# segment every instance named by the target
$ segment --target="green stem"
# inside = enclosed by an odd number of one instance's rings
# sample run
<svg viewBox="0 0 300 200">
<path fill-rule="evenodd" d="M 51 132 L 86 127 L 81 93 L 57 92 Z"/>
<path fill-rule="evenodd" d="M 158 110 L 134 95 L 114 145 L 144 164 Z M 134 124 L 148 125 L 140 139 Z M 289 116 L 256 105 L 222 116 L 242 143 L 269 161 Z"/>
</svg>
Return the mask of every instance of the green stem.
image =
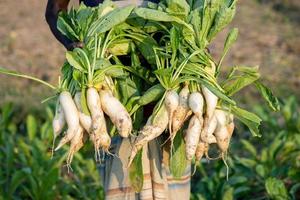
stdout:
<svg viewBox="0 0 300 200">
<path fill-rule="evenodd" d="M 13 76 L 19 77 L 32 80 L 38 82 L 47 86 L 54 90 L 58 89 L 57 88 L 51 84 L 44 81 L 35 77 L 30 76 L 30 75 L 21 74 L 17 72 L 5 69 L 5 68 L 0 67 L 0 73 Z"/>
<path fill-rule="evenodd" d="M 182 62 L 178 68 L 175 72 L 174 76 L 172 78 L 172 82 L 176 80 L 178 78 L 184 67 L 187 63 L 188 61 L 189 60 L 194 56 L 202 52 L 201 50 L 198 50 L 194 52 Z"/>
<path fill-rule="evenodd" d="M 218 73 L 219 75 L 221 65 L 224 59 L 227 54 L 228 50 L 226 50 L 222 56 L 219 62 L 218 63 L 217 67 L 216 68 L 216 76 L 218 76 Z"/>
<path fill-rule="evenodd" d="M 113 30 L 113 27 L 108 33 L 105 39 L 103 44 L 101 53 L 100 57 L 103 58 L 104 58 L 104 56 L 106 49 L 108 46 L 110 42 L 109 41 L 110 36 Z"/>
<path fill-rule="evenodd" d="M 42 105 L 43 104 L 57 97 L 57 95 L 52 95 L 54 96 L 51 96 L 41 101 Z"/>
<path fill-rule="evenodd" d="M 94 44 L 95 42 L 94 47 L 94 54 L 92 66 L 91 73 L 91 77 L 94 77 L 94 73 L 96 62 L 97 52 L 98 42 L 99 42 L 96 35 L 95 36 L 95 40 Z"/>
</svg>

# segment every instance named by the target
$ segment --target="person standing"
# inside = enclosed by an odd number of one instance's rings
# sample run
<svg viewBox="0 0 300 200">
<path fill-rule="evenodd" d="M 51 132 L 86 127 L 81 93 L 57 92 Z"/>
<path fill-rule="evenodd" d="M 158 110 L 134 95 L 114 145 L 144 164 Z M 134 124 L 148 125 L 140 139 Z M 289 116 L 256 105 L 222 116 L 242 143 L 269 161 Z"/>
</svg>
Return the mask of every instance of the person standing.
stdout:
<svg viewBox="0 0 300 200">
<path fill-rule="evenodd" d="M 106 155 L 104 163 L 102 164 L 100 172 L 105 192 L 105 199 L 112 200 L 121 200 L 125 199 L 130 200 L 166 199 L 175 200 L 188 200 L 190 197 L 190 185 L 191 169 L 189 164 L 183 176 L 176 179 L 172 176 L 168 167 L 168 152 L 161 147 L 161 142 L 159 138 L 152 141 L 144 148 L 142 157 L 144 181 L 143 188 L 139 193 L 135 193 L 134 189 L 130 185 L 127 165 L 131 150 L 131 143 L 129 139 L 117 136 L 112 139 L 111 151 L 117 155 L 117 156 Z M 59 11 L 67 11 L 69 0 L 48 0 L 45 16 L 47 22 L 53 34 L 59 42 L 63 44 L 66 49 L 71 50 L 75 48 L 81 48 L 85 45 L 80 42 L 70 40 L 57 30 L 57 22 Z M 134 5 L 139 6 L 143 6 L 148 3 L 145 1 L 138 0 L 136 1 L 114 1 L 119 6 Z M 78 0 L 88 6 L 92 7 L 98 5 L 104 1 L 99 0 Z M 158 3 L 160 1 L 154 0 L 150 2 Z"/>
</svg>

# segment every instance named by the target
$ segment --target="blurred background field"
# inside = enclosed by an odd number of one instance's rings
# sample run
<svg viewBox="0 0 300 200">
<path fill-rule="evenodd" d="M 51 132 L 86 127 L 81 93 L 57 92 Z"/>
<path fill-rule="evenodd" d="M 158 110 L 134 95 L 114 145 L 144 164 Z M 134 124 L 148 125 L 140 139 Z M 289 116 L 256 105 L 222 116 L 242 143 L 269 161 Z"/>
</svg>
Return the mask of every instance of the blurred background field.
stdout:
<svg viewBox="0 0 300 200">
<path fill-rule="evenodd" d="M 200 172 L 193 177 L 192 198 L 197 199 L 300 199 L 300 120 L 299 107 L 297 103 L 300 99 L 300 25 L 300 0 L 239 0 L 237 14 L 230 27 L 239 27 L 239 38 L 226 59 L 225 66 L 240 65 L 259 66 L 264 82 L 271 87 L 276 96 L 280 97 L 283 108 L 281 112 L 274 114 L 263 105 L 259 106 L 259 97 L 249 88 L 245 89 L 242 96 L 236 97 L 262 117 L 265 121 L 260 129 L 264 138 L 252 138 L 247 130 L 239 126 L 234 137 L 229 155 L 230 173 L 229 181 L 226 181 L 224 164 L 220 161 L 213 161 L 208 164 L 198 166 Z M 61 157 L 64 152 L 57 154 L 52 161 L 49 150 L 52 144 L 51 120 L 52 116 L 51 105 L 42 105 L 40 101 L 52 94 L 50 90 L 34 82 L 0 75 L 0 199 L 95 199 L 103 196 L 99 176 L 91 154 L 85 154 L 85 149 L 75 157 L 73 166 L 74 172 L 66 174 Z M 64 48 L 54 39 L 45 21 L 44 16 L 46 1 L 30 0 L 20 1 L 0 0 L 0 66 L 33 75 L 54 84 L 58 82 L 59 68 L 64 60 Z M 218 38 L 210 48 L 214 56 L 218 56 L 221 52 L 227 29 Z M 226 66 L 222 69 L 226 73 Z"/>
</svg>

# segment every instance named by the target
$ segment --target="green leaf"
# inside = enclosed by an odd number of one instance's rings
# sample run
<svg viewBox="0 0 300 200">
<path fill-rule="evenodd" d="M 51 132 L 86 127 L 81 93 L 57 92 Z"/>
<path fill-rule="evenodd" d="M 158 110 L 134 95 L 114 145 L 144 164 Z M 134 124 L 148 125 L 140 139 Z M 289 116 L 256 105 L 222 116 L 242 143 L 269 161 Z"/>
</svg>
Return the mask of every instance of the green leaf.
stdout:
<svg viewBox="0 0 300 200">
<path fill-rule="evenodd" d="M 159 76 L 170 78 L 171 78 L 172 72 L 172 68 L 160 68 L 162 69 L 155 70 L 154 73 L 155 74 Z"/>
<path fill-rule="evenodd" d="M 62 12 L 59 15 L 57 22 L 57 28 L 63 35 L 67 36 L 70 40 L 75 41 L 79 41 L 79 37 L 73 28 L 70 22 L 69 16 L 66 13 Z"/>
<path fill-rule="evenodd" d="M 114 9 L 115 9 L 116 6 L 113 1 L 102 1 L 104 2 L 98 5 L 98 10 L 99 16 L 103 17 L 101 16 L 103 16 Z"/>
<path fill-rule="evenodd" d="M 290 190 L 289 192 L 293 198 L 291 199 L 296 200 L 297 198 L 297 191 L 299 191 L 300 187 L 300 183 L 296 183 L 298 184 L 293 185 Z"/>
<path fill-rule="evenodd" d="M 135 67 L 137 66 L 141 66 L 140 58 L 139 57 L 136 50 L 136 45 L 134 43 L 130 43 L 131 60 L 131 65 Z"/>
<path fill-rule="evenodd" d="M 5 128 L 9 125 L 11 118 L 13 115 L 13 104 L 10 102 L 8 102 L 3 105 L 2 104 L 1 113 L 0 124 L 0 128 Z"/>
<path fill-rule="evenodd" d="M 235 5 L 237 1 L 238 0 L 233 0 L 231 5 L 228 7 L 227 5 L 223 4 L 223 5 L 219 12 L 216 13 L 214 20 L 213 25 L 209 31 L 208 36 L 208 40 L 211 41 L 216 35 L 216 34 L 222 30 L 231 22 L 234 17 L 236 11 L 236 7 Z"/>
<path fill-rule="evenodd" d="M 174 57 L 176 55 L 176 51 L 178 50 L 180 43 L 180 36 L 179 32 L 176 27 L 173 26 L 170 31 L 170 39 L 172 50 L 172 57 L 174 53 Z"/>
<path fill-rule="evenodd" d="M 227 53 L 229 49 L 237 39 L 238 35 L 238 30 L 237 28 L 233 28 L 229 33 L 225 41 L 223 52 L 223 55 Z"/>
<path fill-rule="evenodd" d="M 19 187 L 26 178 L 26 176 L 23 171 L 15 171 L 11 179 L 11 183 L 9 187 L 9 196 L 12 196 L 17 188 Z"/>
<path fill-rule="evenodd" d="M 102 59 L 97 59 L 95 63 L 95 70 L 108 68 L 109 67 L 112 65 L 110 61 L 106 59 L 100 58 Z"/>
<path fill-rule="evenodd" d="M 173 147 L 170 158 L 170 171 L 172 175 L 176 178 L 180 178 L 184 173 L 186 169 L 187 165 L 187 162 L 185 150 L 185 144 L 184 142 L 182 130 L 180 130 L 176 135 L 173 142 Z"/>
<path fill-rule="evenodd" d="M 184 0 L 168 0 L 166 1 L 167 3 L 167 7 L 168 5 L 167 11 L 172 15 L 177 15 L 185 17 L 189 14 L 190 10 L 190 7 L 188 3 Z"/>
<path fill-rule="evenodd" d="M 237 39 L 238 35 L 238 30 L 239 29 L 235 28 L 231 30 L 228 35 L 225 41 L 225 42 L 222 55 L 217 67 L 217 73 L 219 73 L 220 67 L 223 61 L 223 60 L 227 54 L 229 50 L 233 44 Z"/>
<path fill-rule="evenodd" d="M 138 102 L 139 105 L 143 106 L 155 101 L 159 100 L 163 95 L 165 91 L 161 84 L 157 84 L 148 89 L 141 97 Z"/>
<path fill-rule="evenodd" d="M 66 58 L 69 64 L 75 68 L 76 69 L 82 72 L 86 70 L 83 69 L 85 68 L 80 61 L 80 59 L 76 53 L 71 51 L 67 51 L 66 54 Z"/>
<path fill-rule="evenodd" d="M 113 55 L 119 56 L 123 55 L 127 55 L 130 51 L 130 40 L 126 39 L 124 40 L 122 40 L 114 43 L 109 46 L 108 51 Z"/>
<path fill-rule="evenodd" d="M 137 46 L 137 47 L 143 56 L 147 61 L 150 64 L 156 64 L 155 57 L 155 55 L 154 48 L 158 47 L 158 45 L 156 41 L 151 37 L 147 35 L 141 35 L 135 34 L 134 37 L 135 40 L 134 41 Z"/>
<path fill-rule="evenodd" d="M 262 177 L 265 177 L 266 175 L 266 171 L 265 167 L 261 164 L 257 164 L 259 165 L 256 165 L 255 170 L 258 175 Z"/>
<path fill-rule="evenodd" d="M 238 157 L 236 158 L 239 163 L 248 168 L 254 168 L 257 164 L 257 162 L 255 160 L 246 158 L 245 158 Z"/>
<path fill-rule="evenodd" d="M 234 194 L 235 196 L 239 196 L 244 197 L 242 196 L 250 192 L 251 190 L 252 192 L 252 190 L 251 186 L 241 186 L 236 188 L 235 189 Z"/>
<path fill-rule="evenodd" d="M 290 199 L 288 195 L 288 193 L 283 181 L 279 180 L 281 179 L 277 179 L 275 178 L 271 177 L 267 179 L 265 183 L 265 187 L 269 197 L 272 199 L 277 200 L 285 200 Z"/>
<path fill-rule="evenodd" d="M 210 82 L 203 79 L 199 79 L 199 83 L 200 82 L 206 87 L 213 93 L 221 99 L 227 102 L 232 105 L 235 105 L 236 104 L 234 100 L 233 100 L 217 88 Z"/>
<path fill-rule="evenodd" d="M 140 17 L 145 19 L 162 22 L 175 22 L 184 26 L 190 30 L 192 32 L 194 32 L 191 26 L 179 18 L 171 15 L 165 12 L 157 10 L 146 8 L 135 8 L 134 12 Z"/>
<path fill-rule="evenodd" d="M 198 10 L 193 10 L 190 14 L 190 23 L 192 24 L 193 28 L 195 31 L 195 36 L 197 39 L 197 45 L 200 46 L 201 46 L 201 34 L 200 36 L 201 28 L 201 18 L 200 14 Z"/>
<path fill-rule="evenodd" d="M 290 96 L 292 97 L 287 98 L 285 101 L 282 111 L 283 117 L 284 117 L 286 121 L 288 121 L 292 120 L 293 117 L 295 113 L 295 111 L 297 108 L 297 98 L 296 100 L 295 96 Z"/>
<path fill-rule="evenodd" d="M 131 185 L 135 191 L 136 192 L 140 192 L 143 186 L 144 177 L 143 174 L 143 167 L 142 160 L 143 150 L 140 150 L 135 157 L 132 163 L 129 168 L 129 178 Z"/>
<path fill-rule="evenodd" d="M 280 138 L 278 134 L 277 136 L 272 142 L 269 146 L 268 151 L 269 160 L 276 160 L 276 156 L 279 151 L 283 148 L 284 144 L 284 142 L 281 137 Z"/>
<path fill-rule="evenodd" d="M 260 117 L 259 117 L 255 114 L 245 110 L 237 107 L 233 107 L 232 110 L 235 113 L 240 116 L 244 116 L 242 117 L 248 120 L 252 121 L 259 124 L 261 121 Z"/>
<path fill-rule="evenodd" d="M 80 71 L 75 69 L 75 71 L 74 69 L 72 74 L 73 80 L 76 80 L 80 85 L 82 82 L 82 80 L 83 76 L 81 75 L 83 75 Z"/>
<path fill-rule="evenodd" d="M 123 76 L 126 76 L 126 74 L 123 69 L 119 68 L 112 68 L 108 70 L 104 73 L 109 77 L 116 78 Z"/>
<path fill-rule="evenodd" d="M 226 92 L 227 95 L 230 96 L 234 95 L 236 93 L 245 87 L 253 83 L 258 80 L 260 76 L 258 72 L 258 67 L 234 67 L 234 68 L 226 81 L 224 82 L 222 87 L 223 87 Z M 241 73 L 242 74 L 237 74 L 237 73 Z"/>
<path fill-rule="evenodd" d="M 29 140 L 32 140 L 30 141 L 34 140 L 37 133 L 37 122 L 34 116 L 30 114 L 27 116 L 26 123 L 27 131 L 29 138 Z"/>
<path fill-rule="evenodd" d="M 87 49 L 76 48 L 72 51 L 76 54 L 73 55 L 76 56 L 77 62 L 79 62 L 80 63 L 82 68 L 87 72 L 87 70 L 91 64 L 89 56 L 89 53 Z"/>
<path fill-rule="evenodd" d="M 43 175 L 45 176 L 41 178 L 42 185 L 41 185 L 42 187 L 41 188 L 42 194 L 46 194 L 46 193 L 51 191 L 51 190 L 56 184 L 56 183 L 60 177 L 59 174 L 59 170 L 56 168 L 52 168 L 52 169 Z"/>
<path fill-rule="evenodd" d="M 244 148 L 255 158 L 257 156 L 257 152 L 255 147 L 248 141 L 244 139 L 242 139 L 241 142 L 242 143 Z"/>
<path fill-rule="evenodd" d="M 121 96 L 120 99 L 122 99 L 122 103 L 125 104 L 126 104 L 129 99 L 130 98 L 134 96 L 139 96 L 140 94 L 137 88 L 137 84 L 132 80 L 128 77 L 125 77 L 119 80 L 119 92 Z"/>
<path fill-rule="evenodd" d="M 223 200 L 233 200 L 234 199 L 233 196 L 234 189 L 231 187 L 229 187 L 224 193 L 222 199 Z"/>
<path fill-rule="evenodd" d="M 258 116 L 253 113 L 247 111 L 237 107 L 232 107 L 231 110 L 237 119 L 239 120 L 246 125 L 249 129 L 253 136 L 261 136 L 260 132 L 259 131 L 259 126 L 261 122 L 261 120 Z"/>
<path fill-rule="evenodd" d="M 134 8 L 134 6 L 130 5 L 130 6 L 119 8 L 117 8 L 108 13 L 94 22 L 91 26 L 88 32 L 88 36 L 92 36 L 95 34 L 103 33 L 111 29 L 115 26 L 125 21 L 130 14 Z"/>
<path fill-rule="evenodd" d="M 258 89 L 262 96 L 267 102 L 269 107 L 274 111 L 279 111 L 280 109 L 280 105 L 278 99 L 273 95 L 272 91 L 260 82 L 258 81 L 256 81 L 255 84 L 256 88 Z"/>
<path fill-rule="evenodd" d="M 180 77 L 180 82 L 191 81 L 195 81 L 205 86 L 206 87 L 217 96 L 221 99 L 228 103 L 232 105 L 236 105 L 236 102 L 226 95 L 224 90 L 223 89 L 217 82 L 214 76 L 211 75 L 202 68 L 195 64 L 187 64 L 184 68 L 182 73 L 187 74 L 187 75 Z"/>
<path fill-rule="evenodd" d="M 228 181 L 229 184 L 232 185 L 245 185 L 245 184 L 248 180 L 248 178 L 244 176 L 239 176 L 238 175 L 230 177 L 230 179 Z"/>
</svg>

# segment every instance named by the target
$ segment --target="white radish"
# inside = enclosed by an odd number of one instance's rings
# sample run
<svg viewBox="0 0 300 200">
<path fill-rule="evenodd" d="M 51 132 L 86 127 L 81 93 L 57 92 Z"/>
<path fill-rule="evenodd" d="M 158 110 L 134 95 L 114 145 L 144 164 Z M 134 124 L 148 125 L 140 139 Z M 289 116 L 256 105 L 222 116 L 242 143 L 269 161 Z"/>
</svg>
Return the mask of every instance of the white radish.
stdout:
<svg viewBox="0 0 300 200">
<path fill-rule="evenodd" d="M 205 142 L 209 144 L 216 143 L 216 139 L 214 135 L 213 134 L 217 126 L 217 120 L 214 114 L 213 117 L 211 119 L 209 124 L 207 125 L 209 126 L 203 127 L 207 129 L 205 130 L 204 128 L 203 130 L 200 137 L 203 142 Z"/>
<path fill-rule="evenodd" d="M 59 99 L 57 102 L 55 114 L 54 118 L 52 122 L 53 132 L 53 139 L 52 152 L 52 156 L 53 158 L 53 153 L 55 142 L 55 141 L 57 137 L 62 131 L 66 123 L 64 114 L 60 104 L 59 103 Z"/>
<path fill-rule="evenodd" d="M 206 118 L 211 119 L 213 115 L 217 105 L 218 99 L 218 97 L 209 90 L 209 89 L 202 85 L 202 87 L 201 85 L 203 95 L 206 103 Z"/>
<path fill-rule="evenodd" d="M 131 154 L 129 160 L 128 166 L 130 166 L 134 158 L 139 150 L 150 141 L 159 136 L 167 129 L 169 119 L 168 118 L 168 113 L 166 108 L 164 104 L 163 103 L 160 109 L 157 113 L 156 115 L 151 115 L 146 124 L 142 129 L 139 134 L 134 143 Z"/>
<path fill-rule="evenodd" d="M 217 128 L 214 134 L 216 137 L 217 143 L 219 148 L 223 153 L 227 152 L 229 145 L 230 140 L 234 129 L 234 124 L 232 120 L 232 114 L 230 117 L 228 113 L 222 110 L 216 110 L 215 113 L 217 120 L 218 123 Z"/>
<path fill-rule="evenodd" d="M 131 132 L 132 130 L 132 121 L 129 114 L 126 109 L 118 99 L 114 97 L 111 91 L 109 90 L 100 90 L 100 96 L 101 106 L 103 110 L 109 117 L 113 123 L 116 127 L 118 131 L 121 136 L 127 138 Z"/>
<path fill-rule="evenodd" d="M 71 139 L 70 144 L 70 148 L 67 157 L 67 164 L 68 170 L 69 170 L 71 163 L 73 159 L 74 154 L 80 150 L 84 145 L 84 131 L 82 127 L 80 125 L 79 128 L 76 133 L 75 136 Z"/>
<path fill-rule="evenodd" d="M 174 115 L 172 119 L 172 126 L 171 141 L 173 141 L 176 135 L 177 131 L 181 128 L 185 121 L 192 113 L 188 105 L 189 91 L 188 85 L 186 84 L 179 94 L 179 104 L 177 108 L 174 113 Z"/>
<path fill-rule="evenodd" d="M 213 117 L 214 113 L 215 110 L 217 105 L 218 99 L 218 97 L 212 93 L 209 89 L 202 85 L 202 87 L 201 85 L 203 95 L 206 103 L 206 108 L 204 120 L 204 124 L 202 136 L 205 138 L 209 137 L 208 136 L 208 129 Z M 206 139 L 203 141 L 207 141 Z"/>
<path fill-rule="evenodd" d="M 56 108 L 55 116 L 52 122 L 53 131 L 54 137 L 54 139 L 61 133 L 64 127 L 65 123 L 66 123 L 64 114 L 60 104 L 59 103 L 58 101 Z"/>
<path fill-rule="evenodd" d="M 66 91 L 63 91 L 59 96 L 60 105 L 61 105 L 65 118 L 68 128 L 66 133 L 64 137 L 63 137 L 58 145 L 55 150 L 55 151 L 62 147 L 62 146 L 68 142 L 73 138 L 77 131 L 80 125 L 79 122 L 79 117 L 77 109 L 75 104 L 70 93 Z"/>
<path fill-rule="evenodd" d="M 91 113 L 92 123 L 92 131 L 93 133 L 97 133 L 100 132 L 102 126 L 104 126 L 103 122 L 102 124 L 102 119 L 104 119 L 104 114 L 101 107 L 100 98 L 96 89 L 94 88 L 89 88 L 87 91 L 87 104 L 89 109 Z"/>
<path fill-rule="evenodd" d="M 172 119 L 175 111 L 179 105 L 179 96 L 175 90 L 171 90 L 167 91 L 164 101 L 164 103 L 166 107 L 169 117 L 169 123 L 168 121 L 169 127 L 169 133 L 172 133 Z"/>
<path fill-rule="evenodd" d="M 105 152 L 109 153 L 109 148 L 111 143 L 111 139 L 107 131 L 106 124 L 104 125 L 106 126 L 102 126 L 101 131 L 100 133 L 95 135 L 94 140 L 96 144 L 96 149 L 102 148 Z M 105 123 L 105 119 L 103 118 L 104 122 L 103 120 L 102 123 Z"/>
<path fill-rule="evenodd" d="M 188 129 L 187 129 L 185 138 L 186 144 L 186 156 L 188 161 L 192 160 L 192 159 L 195 154 L 200 137 L 201 130 L 203 125 L 203 120 L 201 117 L 199 120 L 198 116 L 195 115 L 190 119 L 189 124 Z"/>
<path fill-rule="evenodd" d="M 188 101 L 189 105 L 190 108 L 193 112 L 200 120 L 202 119 L 204 104 L 204 100 L 202 94 L 199 92 L 192 92 L 194 93 L 190 94 L 189 99 Z"/>
<path fill-rule="evenodd" d="M 81 105 L 81 92 L 77 92 L 74 97 L 74 100 L 79 113 L 79 118 L 81 126 L 89 133 L 91 133 L 92 123 L 92 121 L 91 116 L 88 115 L 84 113 Z"/>
<path fill-rule="evenodd" d="M 194 172 L 192 174 L 193 176 L 196 171 L 197 167 L 196 167 L 199 163 L 198 162 L 202 159 L 203 155 L 207 155 L 205 156 L 208 157 L 208 149 L 209 145 L 206 143 L 201 141 L 201 140 L 200 138 L 198 145 L 197 143 L 197 147 L 194 155 L 195 155 L 196 162 L 195 163 L 196 166 L 194 167 Z"/>
<path fill-rule="evenodd" d="M 234 129 L 234 125 L 233 121 L 230 122 L 229 120 L 233 118 L 232 114 L 230 117 L 228 113 L 222 110 L 216 110 L 215 113 L 216 118 L 218 123 L 216 131 L 215 130 L 214 134 L 216 137 L 217 144 L 221 152 L 221 156 L 223 161 L 226 166 L 227 170 L 227 180 L 228 178 L 228 166 L 225 159 L 225 156 L 228 150 L 231 137 Z"/>
<path fill-rule="evenodd" d="M 201 141 L 198 143 L 198 144 L 195 154 L 196 161 L 200 161 L 204 154 L 205 154 L 206 148 L 206 143 L 205 143 Z"/>
<path fill-rule="evenodd" d="M 99 151 L 101 147 L 104 151 L 108 152 L 109 147 L 111 142 L 111 140 L 107 132 L 106 123 L 103 111 L 101 107 L 101 104 L 99 95 L 96 89 L 91 87 L 87 91 L 87 104 L 89 109 L 91 113 L 92 123 L 91 138 L 94 144 L 95 150 L 96 160 L 100 159 L 99 155 L 100 155 Z"/>
<path fill-rule="evenodd" d="M 202 94 L 203 94 L 205 100 L 206 106 L 206 108 L 204 120 L 204 124 L 202 136 L 205 138 L 211 137 L 209 133 L 208 135 L 208 130 L 211 123 L 212 117 L 213 119 L 214 112 L 216 108 L 218 101 L 218 97 L 213 93 L 206 87 L 203 85 L 201 85 Z M 211 68 L 207 67 L 205 69 L 207 72 L 213 76 L 214 76 L 216 68 L 216 67 L 213 61 L 210 60 Z M 207 143 L 207 140 L 203 140 L 206 141 Z"/>
</svg>

